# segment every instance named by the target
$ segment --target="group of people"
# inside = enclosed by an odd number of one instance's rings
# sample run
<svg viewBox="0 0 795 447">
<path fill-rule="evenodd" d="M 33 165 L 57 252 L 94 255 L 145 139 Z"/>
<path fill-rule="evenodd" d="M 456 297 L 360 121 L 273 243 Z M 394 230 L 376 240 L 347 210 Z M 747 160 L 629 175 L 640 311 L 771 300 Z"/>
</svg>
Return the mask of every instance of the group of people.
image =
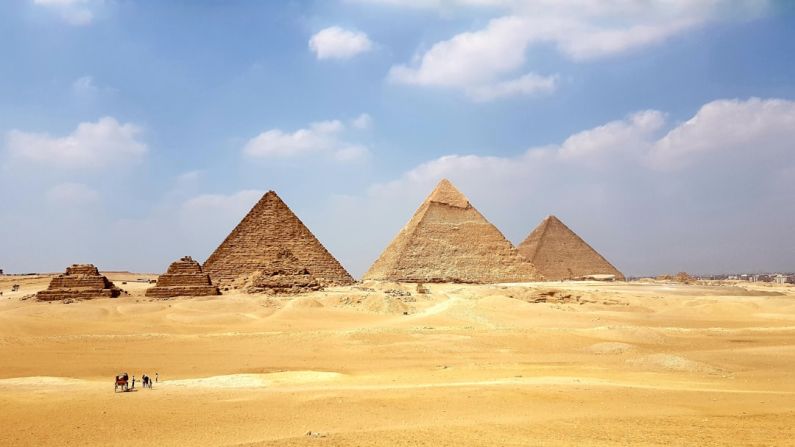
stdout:
<svg viewBox="0 0 795 447">
<path fill-rule="evenodd" d="M 143 388 L 152 388 L 153 383 L 155 383 L 159 382 L 159 374 L 157 371 L 155 374 L 154 382 L 152 380 L 149 376 L 145 374 L 141 376 Z M 131 385 L 130 390 L 135 388 L 136 379 L 133 374 L 131 381 Z"/>
</svg>

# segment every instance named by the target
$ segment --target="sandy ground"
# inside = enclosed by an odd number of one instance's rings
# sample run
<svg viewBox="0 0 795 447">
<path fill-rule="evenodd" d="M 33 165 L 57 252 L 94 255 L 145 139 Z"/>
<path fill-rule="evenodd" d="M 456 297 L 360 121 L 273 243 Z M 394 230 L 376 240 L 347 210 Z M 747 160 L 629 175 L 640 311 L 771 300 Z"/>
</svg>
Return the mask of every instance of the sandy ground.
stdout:
<svg viewBox="0 0 795 447">
<path fill-rule="evenodd" d="M 429 285 L 431 294 L 418 294 L 414 285 L 368 283 L 290 298 L 231 294 L 213 298 L 181 298 L 157 302 L 141 296 L 151 275 L 110 273 L 109 277 L 130 294 L 119 298 L 71 303 L 41 303 L 21 298 L 47 286 L 48 277 L 0 277 L 0 433 L 0 445 L 252 445 L 423 445 L 446 446 L 477 445 L 795 445 L 795 288 L 621 283 L 541 283 L 491 286 Z M 155 388 L 114 394 L 113 376 L 123 370 L 135 375 L 161 373 Z M 10 293 L 11 283 L 21 284 L 20 292 Z"/>
</svg>

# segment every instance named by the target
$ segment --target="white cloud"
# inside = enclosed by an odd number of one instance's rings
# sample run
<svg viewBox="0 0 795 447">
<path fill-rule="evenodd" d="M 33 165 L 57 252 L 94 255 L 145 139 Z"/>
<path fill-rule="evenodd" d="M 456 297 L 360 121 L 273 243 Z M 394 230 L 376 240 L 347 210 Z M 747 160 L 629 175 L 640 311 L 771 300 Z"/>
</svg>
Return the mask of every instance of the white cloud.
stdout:
<svg viewBox="0 0 795 447">
<path fill-rule="evenodd" d="M 704 105 L 688 121 L 672 124 L 661 111 L 647 110 L 572 135 L 559 144 L 529 149 L 515 157 L 447 154 L 414 167 L 392 181 L 371 185 L 365 196 L 338 201 L 340 222 L 345 214 L 361 208 L 380 219 L 369 218 L 358 227 L 345 224 L 369 245 L 384 247 L 440 178 L 449 177 L 487 217 L 517 243 L 547 214 L 557 214 L 596 248 L 630 274 L 686 270 L 705 273 L 738 270 L 778 270 L 795 261 L 791 247 L 779 243 L 789 237 L 795 217 L 795 207 L 789 207 L 795 169 L 795 101 L 753 98 L 746 100 L 717 100 Z M 349 263 L 363 271 L 372 259 L 351 251 Z"/>
<path fill-rule="evenodd" d="M 42 5 L 47 6 L 70 6 L 84 4 L 89 3 L 89 0 L 34 0 L 34 4 Z"/>
<path fill-rule="evenodd" d="M 709 166 L 726 157 L 739 154 L 741 163 L 750 158 L 757 161 L 771 159 L 789 161 L 795 160 L 795 152 L 789 143 L 795 140 L 795 100 L 751 98 L 747 100 L 718 100 L 705 104 L 691 119 L 672 127 L 666 132 L 666 115 L 660 111 L 648 110 L 635 113 L 622 120 L 618 120 L 573 134 L 558 145 L 531 148 L 518 157 L 500 157 L 473 155 L 447 155 L 420 165 L 404 174 L 399 182 L 421 183 L 426 184 L 446 176 L 466 176 L 470 173 L 488 177 L 492 172 L 496 177 L 547 170 L 545 164 L 573 164 L 594 168 L 601 162 L 614 166 L 628 162 L 640 169 L 652 168 L 673 171 L 703 163 Z M 400 190 L 405 186 L 401 184 L 395 190 Z M 390 184 L 376 186 L 380 189 Z"/>
<path fill-rule="evenodd" d="M 102 0 L 33 0 L 34 4 L 50 9 L 59 14 L 62 19 L 70 25 L 79 26 L 85 26 L 92 23 L 95 17 L 92 7 L 96 7 L 102 4 Z"/>
<path fill-rule="evenodd" d="M 351 121 L 351 126 L 357 129 L 364 130 L 371 128 L 373 121 L 371 116 L 367 113 L 363 113 L 356 118 Z"/>
<path fill-rule="evenodd" d="M 336 160 L 345 162 L 358 160 L 365 157 L 370 153 L 366 147 L 356 145 L 342 148 L 335 151 L 334 156 Z"/>
<path fill-rule="evenodd" d="M 500 98 L 521 95 L 530 95 L 540 93 L 551 93 L 557 88 L 558 80 L 557 76 L 541 76 L 534 73 L 529 73 L 515 79 L 472 87 L 467 90 L 467 94 L 476 101 L 484 102 L 494 100 Z"/>
<path fill-rule="evenodd" d="M 793 148 L 782 143 L 795 141 L 795 102 L 778 99 L 763 100 L 756 97 L 746 101 L 734 100 L 724 100 L 714 101 L 703 106 L 694 117 L 670 131 L 667 135 L 655 143 L 650 155 L 650 164 L 657 169 L 675 169 L 684 167 L 709 158 L 723 158 L 741 154 L 752 163 L 759 163 L 775 158 L 792 156 Z"/>
<path fill-rule="evenodd" d="M 609 156 L 628 151 L 627 155 L 642 158 L 651 145 L 651 138 L 665 126 L 665 115 L 659 111 L 647 110 L 630 115 L 627 119 L 615 121 L 570 136 L 558 147 L 558 154 L 561 159 L 568 160 L 586 160 L 590 162 L 600 159 L 610 161 Z"/>
<path fill-rule="evenodd" d="M 65 207 L 86 205 L 94 203 L 99 200 L 99 193 L 87 186 L 81 183 L 69 182 L 65 182 L 57 185 L 49 189 L 46 194 L 47 200 L 56 205 Z"/>
<path fill-rule="evenodd" d="M 570 60 L 581 61 L 609 56 L 659 43 L 704 24 L 727 16 L 729 8 L 734 16 L 749 15 L 763 11 L 768 2 L 764 0 L 747 0 L 743 1 L 717 0 L 698 2 L 679 0 L 651 0 L 640 2 L 633 0 L 565 0 L 487 1 L 420 2 L 425 6 L 448 8 L 479 6 L 496 6 L 503 16 L 491 19 L 483 29 L 460 33 L 448 39 L 436 43 L 415 58 L 412 63 L 393 66 L 389 73 L 389 79 L 394 82 L 429 87 L 444 87 L 462 90 L 472 98 L 481 101 L 536 92 L 538 85 L 554 85 L 552 76 L 538 75 L 546 84 L 531 81 L 523 77 L 515 79 L 518 70 L 526 71 L 528 49 L 549 44 Z M 398 7 L 400 2 L 385 2 Z"/>
<path fill-rule="evenodd" d="M 372 47 L 372 43 L 366 34 L 362 32 L 347 30 L 337 26 L 333 26 L 322 30 L 313 35 L 310 39 L 308 45 L 311 50 L 315 53 L 317 58 L 321 60 L 326 59 L 348 59 L 361 53 L 369 51 Z"/>
<path fill-rule="evenodd" d="M 524 20 L 517 17 L 504 17 L 490 21 L 487 27 L 480 31 L 463 33 L 455 36 L 449 40 L 437 43 L 424 54 L 415 68 L 404 66 L 393 67 L 390 71 L 390 79 L 401 83 L 431 86 L 471 87 L 491 82 L 498 76 L 516 70 L 524 63 L 524 55 L 527 43 L 524 33 Z"/>
<path fill-rule="evenodd" d="M 141 132 L 139 127 L 130 123 L 121 124 L 114 117 L 103 117 L 94 123 L 86 122 L 80 123 L 72 133 L 63 137 L 54 137 L 44 133 L 35 133 L 13 130 L 7 133 L 6 145 L 12 158 L 60 168 L 102 168 L 110 165 L 134 162 L 140 159 L 147 151 L 147 145 L 138 139 Z"/>
<path fill-rule="evenodd" d="M 351 3 L 378 5 L 418 9 L 434 9 L 447 10 L 458 7 L 505 6 L 515 2 L 512 0 L 346 0 Z"/>
<path fill-rule="evenodd" d="M 110 87 L 97 85 L 93 77 L 88 75 L 85 75 L 72 82 L 71 89 L 72 93 L 77 97 L 85 99 L 95 99 L 103 95 L 112 94 L 116 92 L 116 89 Z"/>
<path fill-rule="evenodd" d="M 219 215 L 230 215 L 239 217 L 245 215 L 263 195 L 265 191 L 257 190 L 242 190 L 230 195 L 218 194 L 205 194 L 194 197 L 187 200 L 182 204 L 180 210 L 183 216 L 190 218 L 202 218 L 202 216 Z"/>
<path fill-rule="evenodd" d="M 73 81 L 72 88 L 73 92 L 79 95 L 93 95 L 97 93 L 99 89 L 93 81 L 93 77 L 89 76 L 83 76 Z"/>
<path fill-rule="evenodd" d="M 343 137 L 346 131 L 346 125 L 341 120 L 329 120 L 310 124 L 307 128 L 303 128 L 292 132 L 286 132 L 279 129 L 272 129 L 261 133 L 247 142 L 243 148 L 243 153 L 247 156 L 255 158 L 288 158 L 301 156 L 313 153 L 330 153 L 337 161 L 351 161 L 364 157 L 368 152 L 367 147 L 346 141 Z M 354 126 L 366 124 L 369 115 L 362 114 L 352 122 Z"/>
</svg>

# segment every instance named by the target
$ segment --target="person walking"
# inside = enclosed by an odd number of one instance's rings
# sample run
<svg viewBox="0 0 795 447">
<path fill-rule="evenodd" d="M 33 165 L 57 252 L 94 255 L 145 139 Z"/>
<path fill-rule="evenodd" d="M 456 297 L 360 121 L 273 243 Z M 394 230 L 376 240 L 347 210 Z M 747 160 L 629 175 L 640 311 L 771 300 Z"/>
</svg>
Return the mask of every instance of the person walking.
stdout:
<svg viewBox="0 0 795 447">
<path fill-rule="evenodd" d="M 135 377 L 133 374 L 132 379 L 132 384 L 131 389 L 134 389 L 135 387 Z"/>
<path fill-rule="evenodd" d="M 159 382 L 159 374 L 160 373 L 156 372 L 155 382 L 157 382 L 155 383 Z"/>
</svg>

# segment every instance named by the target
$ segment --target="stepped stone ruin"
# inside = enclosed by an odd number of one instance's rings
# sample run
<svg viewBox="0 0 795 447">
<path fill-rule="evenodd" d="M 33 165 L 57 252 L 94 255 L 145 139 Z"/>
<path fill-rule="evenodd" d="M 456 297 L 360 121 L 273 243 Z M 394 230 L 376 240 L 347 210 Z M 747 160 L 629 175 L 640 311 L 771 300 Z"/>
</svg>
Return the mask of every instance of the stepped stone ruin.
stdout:
<svg viewBox="0 0 795 447">
<path fill-rule="evenodd" d="M 159 276 L 156 285 L 146 290 L 145 295 L 149 297 L 166 298 L 180 296 L 205 296 L 220 295 L 219 287 L 212 285 L 209 274 L 203 272 L 200 264 L 192 259 L 189 255 L 171 264 L 165 274 Z"/>
<path fill-rule="evenodd" d="M 429 283 L 448 282 L 473 283 L 521 282 L 542 279 L 533 265 L 521 256 L 509 241 L 471 205 L 468 199 L 447 180 L 443 179 L 421 205 L 409 222 L 397 235 L 366 273 L 363 279 Z"/>
<path fill-rule="evenodd" d="M 302 293 L 323 289 L 320 282 L 313 276 L 309 272 L 291 251 L 284 248 L 272 255 L 273 260 L 268 267 L 255 273 L 245 280 L 243 287 L 247 293 L 289 294 Z"/>
<path fill-rule="evenodd" d="M 616 280 L 625 280 L 624 275 L 582 239 L 555 216 L 550 215 L 541 222 L 518 247 L 519 252 L 533 263 L 546 280 L 558 280 L 575 279 L 601 275 L 613 275 Z"/>
<path fill-rule="evenodd" d="M 43 301 L 51 301 L 73 299 L 89 299 L 106 297 L 107 298 L 117 297 L 123 292 L 104 276 L 100 274 L 97 268 L 91 264 L 74 264 L 67 268 L 65 274 L 61 274 L 53 278 L 50 283 L 47 290 L 41 291 L 36 294 L 37 299 Z"/>
<path fill-rule="evenodd" d="M 332 285 L 347 285 L 354 282 L 351 276 L 279 197 L 274 191 L 268 191 L 204 263 L 204 271 L 210 274 L 214 280 L 221 284 L 229 284 L 242 281 L 250 283 L 248 287 L 255 289 L 271 288 L 275 291 L 290 289 L 294 290 Z"/>
</svg>

